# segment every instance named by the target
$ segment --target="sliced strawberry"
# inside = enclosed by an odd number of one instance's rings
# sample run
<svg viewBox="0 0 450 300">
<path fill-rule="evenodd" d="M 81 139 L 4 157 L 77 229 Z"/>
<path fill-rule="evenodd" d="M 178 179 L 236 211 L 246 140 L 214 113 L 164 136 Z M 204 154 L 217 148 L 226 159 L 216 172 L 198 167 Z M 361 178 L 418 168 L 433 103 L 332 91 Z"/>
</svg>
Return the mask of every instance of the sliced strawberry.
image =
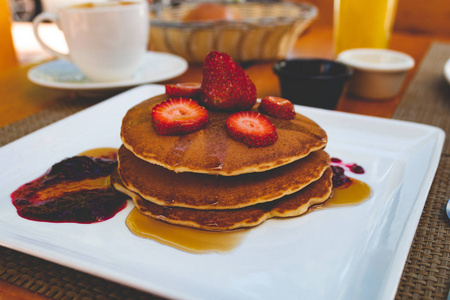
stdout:
<svg viewBox="0 0 450 300">
<path fill-rule="evenodd" d="M 256 102 L 256 87 L 239 64 L 235 63 L 228 54 L 211 51 L 206 57 L 203 63 L 202 76 L 201 93 L 199 101 L 209 108 L 232 111 L 235 110 L 248 110 L 252 108 Z"/>
<path fill-rule="evenodd" d="M 287 119 L 287 120 L 295 118 L 295 112 L 294 105 L 289 100 L 279 97 L 269 96 L 262 99 L 258 109 L 260 112 L 276 118 Z"/>
<path fill-rule="evenodd" d="M 188 98 L 174 98 L 156 105 L 152 110 L 152 119 L 155 130 L 162 135 L 181 135 L 197 131 L 206 125 L 208 121 L 208 113 L 206 109 L 193 100 Z"/>
<path fill-rule="evenodd" d="M 278 137 L 275 126 L 264 116 L 256 112 L 250 111 L 240 111 L 229 116 L 226 122 L 227 131 L 234 140 L 243 142 L 252 147 L 261 147 L 273 144 L 277 141 Z"/>
<path fill-rule="evenodd" d="M 187 83 L 166 84 L 165 87 L 165 92 L 169 97 L 173 98 L 178 97 L 195 98 L 199 96 L 201 89 L 201 83 L 197 82 L 185 82 Z"/>
</svg>

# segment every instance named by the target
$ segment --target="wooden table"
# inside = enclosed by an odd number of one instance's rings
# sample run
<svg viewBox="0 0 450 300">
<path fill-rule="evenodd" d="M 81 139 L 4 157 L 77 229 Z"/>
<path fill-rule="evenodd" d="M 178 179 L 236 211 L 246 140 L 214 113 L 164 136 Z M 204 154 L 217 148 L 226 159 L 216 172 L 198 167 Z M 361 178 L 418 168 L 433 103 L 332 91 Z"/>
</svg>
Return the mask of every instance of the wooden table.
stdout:
<svg viewBox="0 0 450 300">
<path fill-rule="evenodd" d="M 76 92 L 54 90 L 38 86 L 28 81 L 26 75 L 30 66 L 19 66 L 5 70 L 0 70 L 0 127 L 12 123 L 64 101 L 76 101 L 79 96 Z M 313 27 L 300 37 L 289 57 L 309 57 L 332 58 L 332 29 L 328 27 Z M 394 112 L 401 99 L 402 93 L 397 98 L 386 101 L 373 101 L 351 98 L 344 94 L 340 99 L 337 110 L 346 112 L 390 118 Z M 406 33 L 394 33 L 390 48 L 407 53 L 414 58 L 418 67 L 430 44 L 434 41 L 450 42 L 450 36 L 435 36 Z M 280 95 L 278 80 L 272 70 L 273 62 L 260 62 L 246 66 L 246 71 L 257 87 L 259 97 L 267 95 Z M 13 285 L 5 281 L 0 280 L 0 299 L 46 299 L 46 298 Z M 185 74 L 166 82 L 200 81 L 201 75 L 201 65 L 191 65 Z M 408 75 L 402 94 L 416 71 L 416 66 Z"/>
<path fill-rule="evenodd" d="M 0 71 L 0 127 L 19 120 L 63 101 L 76 101 L 77 94 L 69 91 L 62 91 L 41 87 L 29 82 L 26 76 L 29 66 L 22 66 L 15 68 Z M 311 57 L 332 58 L 332 30 L 328 27 L 313 27 L 300 37 L 289 57 Z M 384 117 L 391 117 L 401 98 L 401 94 L 396 98 L 385 102 L 353 99 L 344 95 L 338 105 L 338 110 L 347 112 Z M 438 40 L 450 42 L 450 37 L 440 36 L 417 35 L 406 33 L 394 33 L 390 48 L 407 53 L 413 57 L 418 65 L 432 41 Z M 267 95 L 280 95 L 278 79 L 272 70 L 273 62 L 254 63 L 247 67 L 246 71 L 256 85 L 259 97 Z M 192 81 L 200 81 L 201 75 L 201 65 L 191 65 L 186 73 L 169 81 L 171 82 Z M 415 68 L 408 73 L 405 87 L 415 72 Z"/>
</svg>

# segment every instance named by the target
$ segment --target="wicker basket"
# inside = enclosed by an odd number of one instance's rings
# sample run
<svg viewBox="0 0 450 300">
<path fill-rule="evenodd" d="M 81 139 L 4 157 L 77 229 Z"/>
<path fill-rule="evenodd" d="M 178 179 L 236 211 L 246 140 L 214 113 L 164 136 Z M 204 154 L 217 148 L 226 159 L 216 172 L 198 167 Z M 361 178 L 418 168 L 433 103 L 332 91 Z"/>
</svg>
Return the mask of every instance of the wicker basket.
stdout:
<svg viewBox="0 0 450 300">
<path fill-rule="evenodd" d="M 239 13 L 242 17 L 240 21 L 199 22 L 189 23 L 181 22 L 182 17 L 196 4 L 184 3 L 175 7 L 167 7 L 163 9 L 156 15 L 152 17 L 150 33 L 150 46 L 152 50 L 172 53 L 183 57 L 190 62 L 202 62 L 209 51 L 214 50 L 228 53 L 235 61 L 244 62 L 258 60 L 272 60 L 284 58 L 289 50 L 291 50 L 300 33 L 308 27 L 317 15 L 317 8 L 311 4 L 282 2 L 278 3 L 256 3 L 248 2 L 244 3 L 225 4 Z"/>
</svg>

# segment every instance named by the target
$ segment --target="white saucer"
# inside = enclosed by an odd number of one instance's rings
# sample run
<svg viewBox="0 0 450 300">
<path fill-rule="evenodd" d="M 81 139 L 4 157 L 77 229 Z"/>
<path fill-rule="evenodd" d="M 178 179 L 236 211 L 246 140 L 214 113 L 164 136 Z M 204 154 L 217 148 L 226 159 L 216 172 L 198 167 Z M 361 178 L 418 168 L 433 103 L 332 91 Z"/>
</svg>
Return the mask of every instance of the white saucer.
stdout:
<svg viewBox="0 0 450 300">
<path fill-rule="evenodd" d="M 101 90 L 131 87 L 147 83 L 162 81 L 175 77 L 183 73 L 187 69 L 188 65 L 187 60 L 175 55 L 166 53 L 149 51 L 145 55 L 140 65 L 132 78 L 123 81 L 105 82 L 95 82 L 88 79 L 80 72 L 76 66 L 69 62 L 64 60 L 55 60 L 41 64 L 30 69 L 28 73 L 29 80 L 39 85 L 52 88 L 76 90 Z"/>
<path fill-rule="evenodd" d="M 448 59 L 444 66 L 444 74 L 448 83 L 450 84 L 450 59 Z"/>
</svg>

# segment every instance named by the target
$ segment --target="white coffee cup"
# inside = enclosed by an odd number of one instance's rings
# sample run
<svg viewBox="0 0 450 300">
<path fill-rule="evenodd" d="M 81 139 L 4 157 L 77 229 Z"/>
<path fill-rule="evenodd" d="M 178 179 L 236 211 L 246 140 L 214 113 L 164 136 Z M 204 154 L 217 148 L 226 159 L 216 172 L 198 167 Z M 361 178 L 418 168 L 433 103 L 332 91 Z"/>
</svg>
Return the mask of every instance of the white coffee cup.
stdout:
<svg viewBox="0 0 450 300">
<path fill-rule="evenodd" d="M 93 81 L 102 82 L 125 80 L 133 76 L 147 50 L 149 34 L 149 13 L 146 1 L 107 1 L 100 3 L 96 2 L 71 6 L 59 9 L 57 13 L 45 12 L 38 15 L 33 21 L 34 33 L 38 41 L 45 50 L 59 58 L 67 60 L 75 64 L 85 76 Z M 38 29 L 39 24 L 44 21 L 55 22 L 64 34 L 69 51 L 67 54 L 56 51 L 48 46 L 40 36 Z"/>
</svg>

